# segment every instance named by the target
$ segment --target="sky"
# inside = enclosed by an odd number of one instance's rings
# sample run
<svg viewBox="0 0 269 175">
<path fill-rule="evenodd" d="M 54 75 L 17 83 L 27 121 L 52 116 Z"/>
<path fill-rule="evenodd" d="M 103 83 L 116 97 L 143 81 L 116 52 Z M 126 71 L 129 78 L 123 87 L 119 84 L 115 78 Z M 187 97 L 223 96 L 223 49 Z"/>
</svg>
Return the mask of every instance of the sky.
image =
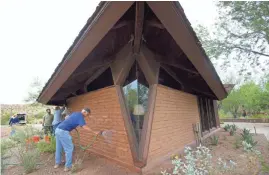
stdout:
<svg viewBox="0 0 269 175">
<path fill-rule="evenodd" d="M 56 67 L 60 62 L 68 49 L 71 45 L 81 29 L 94 11 L 99 1 L 91 0 L 45 0 L 41 1 L 31 0 L 0 0 L 0 78 L 1 82 L 0 89 L 0 104 L 21 104 L 28 93 L 30 84 L 36 76 L 45 83 L 50 77 Z M 189 20 L 193 26 L 200 24 L 204 25 L 210 28 L 214 23 L 217 14 L 215 2 L 207 0 L 203 1 L 195 0 L 180 1 Z"/>
</svg>

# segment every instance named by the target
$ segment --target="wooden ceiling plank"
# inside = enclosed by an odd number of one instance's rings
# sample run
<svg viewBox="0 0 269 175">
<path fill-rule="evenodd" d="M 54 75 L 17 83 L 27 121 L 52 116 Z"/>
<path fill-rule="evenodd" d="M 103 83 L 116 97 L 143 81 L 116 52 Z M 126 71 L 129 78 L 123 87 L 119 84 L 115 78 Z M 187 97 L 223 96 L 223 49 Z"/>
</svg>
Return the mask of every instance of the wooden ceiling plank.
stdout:
<svg viewBox="0 0 269 175">
<path fill-rule="evenodd" d="M 143 29 L 144 15 L 144 2 L 140 1 L 141 2 L 136 2 L 136 7 L 135 24 L 135 30 L 134 47 L 134 53 L 139 53 L 140 49 L 141 42 Z"/>
</svg>

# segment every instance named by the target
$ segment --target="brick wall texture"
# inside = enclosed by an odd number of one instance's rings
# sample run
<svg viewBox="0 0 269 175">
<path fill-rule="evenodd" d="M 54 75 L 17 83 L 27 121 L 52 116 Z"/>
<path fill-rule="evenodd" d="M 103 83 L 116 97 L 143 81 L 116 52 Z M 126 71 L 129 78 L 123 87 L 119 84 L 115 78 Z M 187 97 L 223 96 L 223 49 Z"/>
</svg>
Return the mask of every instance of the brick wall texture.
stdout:
<svg viewBox="0 0 269 175">
<path fill-rule="evenodd" d="M 158 85 L 157 90 L 156 102 L 155 105 L 153 122 L 148 155 L 148 164 L 152 163 L 160 158 L 169 154 L 176 150 L 183 149 L 185 145 L 190 143 L 195 140 L 193 132 L 192 124 L 199 122 L 199 116 L 197 100 L 196 96 L 173 89 L 160 85 Z"/>
<path fill-rule="evenodd" d="M 98 131 L 103 130 L 113 130 L 113 134 L 112 138 L 111 143 L 107 143 L 103 138 L 99 138 L 92 148 L 88 149 L 91 151 L 122 163 L 128 166 L 133 166 L 133 161 L 127 136 L 122 115 L 118 98 L 115 87 L 108 87 L 106 88 L 100 89 L 86 94 L 68 99 L 68 108 L 70 108 L 72 112 L 76 111 L 80 111 L 84 107 L 88 107 L 91 109 L 91 113 L 94 119 L 86 119 L 87 125 L 93 129 Z M 81 137 L 81 141 L 82 145 L 86 145 L 90 142 L 93 137 L 91 133 L 86 131 L 80 128 L 79 130 Z M 73 142 L 77 145 L 77 136 L 74 130 L 70 133 L 73 137 Z"/>
</svg>

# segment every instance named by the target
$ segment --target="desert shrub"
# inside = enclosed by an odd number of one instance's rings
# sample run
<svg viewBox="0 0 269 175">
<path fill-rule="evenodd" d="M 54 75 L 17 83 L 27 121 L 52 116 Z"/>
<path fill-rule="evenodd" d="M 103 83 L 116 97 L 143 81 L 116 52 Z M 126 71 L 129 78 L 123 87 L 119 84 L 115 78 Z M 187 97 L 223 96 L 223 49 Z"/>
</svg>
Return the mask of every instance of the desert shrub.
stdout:
<svg viewBox="0 0 269 175">
<path fill-rule="evenodd" d="M 244 134 L 242 135 L 249 135 L 250 133 L 250 129 L 248 129 L 244 128 L 243 131 L 244 132 L 240 135 Z"/>
<path fill-rule="evenodd" d="M 233 144 L 234 148 L 236 149 L 240 148 L 242 143 L 241 144 L 241 140 L 240 137 L 236 137 L 235 142 Z"/>
<path fill-rule="evenodd" d="M 244 141 L 249 144 L 253 147 L 255 147 L 256 146 L 258 142 L 256 141 L 254 141 L 252 134 L 250 134 L 242 141 Z"/>
<path fill-rule="evenodd" d="M 210 136 L 211 144 L 216 146 L 217 144 L 218 146 L 219 137 L 215 135 L 211 137 Z"/>
<path fill-rule="evenodd" d="M 229 132 L 231 137 L 232 136 L 235 134 L 235 131 L 232 129 L 231 128 Z"/>
<path fill-rule="evenodd" d="M 183 174 L 188 175 L 198 175 L 220 173 L 233 171 L 236 165 L 236 163 L 230 160 L 227 164 L 227 162 L 222 160 L 223 159 L 218 159 L 217 163 L 215 166 L 212 161 L 212 156 L 210 150 L 206 147 L 200 145 L 200 146 L 195 149 L 197 150 L 193 150 L 189 147 L 186 147 L 184 151 L 185 155 L 185 159 L 179 159 L 178 157 L 172 160 L 172 164 L 174 165 L 172 174 L 175 175 Z M 161 172 L 162 175 L 172 175 L 169 173 L 165 170 L 165 171 Z"/>
<path fill-rule="evenodd" d="M 37 147 L 40 152 L 45 153 L 43 152 L 54 153 L 56 150 L 56 141 L 55 137 L 52 136 L 49 143 L 45 142 L 46 141 L 41 141 L 37 143 Z"/>
<path fill-rule="evenodd" d="M 37 149 L 32 149 L 34 150 L 30 150 L 25 152 L 20 153 L 20 161 L 25 173 L 27 174 L 32 172 L 36 170 L 38 165 L 40 153 L 39 152 Z"/>
<path fill-rule="evenodd" d="M 7 153 L 9 149 L 15 146 L 15 142 L 13 140 L 9 139 L 1 139 L 1 157 L 4 157 Z"/>
<path fill-rule="evenodd" d="M 236 163 L 234 161 L 230 160 L 229 163 L 228 163 L 220 158 L 217 160 L 217 164 L 216 168 L 213 169 L 213 173 L 219 174 L 220 173 L 232 173 L 234 170 L 236 166 Z"/>
<path fill-rule="evenodd" d="M 224 130 L 226 131 L 230 131 L 229 130 L 231 127 L 231 125 L 227 124 L 224 126 Z"/>
<path fill-rule="evenodd" d="M 7 125 L 9 122 L 11 115 L 8 113 L 2 113 L 1 116 L 1 125 Z"/>
<path fill-rule="evenodd" d="M 15 142 L 11 141 L 13 140 L 7 139 L 1 139 L 1 171 L 2 173 L 4 169 L 5 169 L 7 161 L 7 159 L 9 155 L 8 152 L 9 154 L 9 148 L 10 150 L 13 146 L 14 148 Z"/>
<path fill-rule="evenodd" d="M 38 130 L 39 129 L 34 128 L 31 126 L 27 126 L 23 129 L 25 130 L 19 129 L 13 129 L 15 130 L 15 134 L 13 136 L 9 137 L 14 141 L 18 143 L 24 144 L 27 139 L 32 137 L 36 135 L 40 135 L 39 136 L 43 135 L 43 132 Z"/>
<path fill-rule="evenodd" d="M 245 152 L 246 151 L 249 151 L 253 149 L 253 146 L 254 148 L 257 144 L 257 141 L 254 141 L 253 136 L 248 129 L 244 128 L 243 131 L 243 133 L 241 133 L 241 137 L 243 141 L 242 143 L 244 147 Z"/>
<path fill-rule="evenodd" d="M 242 141 L 242 143 L 244 151 L 250 152 L 254 150 L 254 146 L 251 144 L 245 141 Z"/>
<path fill-rule="evenodd" d="M 232 126 L 231 124 L 231 128 L 234 132 L 235 131 L 237 130 L 237 127 L 234 123 Z"/>
</svg>

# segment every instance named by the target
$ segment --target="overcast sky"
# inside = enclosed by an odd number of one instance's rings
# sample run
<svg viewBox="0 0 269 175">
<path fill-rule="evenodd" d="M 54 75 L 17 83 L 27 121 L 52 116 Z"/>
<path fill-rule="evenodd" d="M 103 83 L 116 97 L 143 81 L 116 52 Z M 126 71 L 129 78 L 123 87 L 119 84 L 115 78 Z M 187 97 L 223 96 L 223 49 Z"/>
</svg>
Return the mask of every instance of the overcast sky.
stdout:
<svg viewBox="0 0 269 175">
<path fill-rule="evenodd" d="M 0 74 L 1 78 L 0 91 L 0 104 L 18 104 L 22 103 L 29 89 L 29 85 L 35 77 L 39 77 L 43 82 L 47 81 L 73 41 L 87 20 L 94 11 L 99 1 L 91 0 L 45 0 L 41 1 L 31 0 L 0 0 Z M 193 25 L 202 24 L 209 27 L 213 24 L 217 14 L 215 4 L 213 1 L 184 0 L 186 1 L 180 1 L 188 18 Z"/>
</svg>

